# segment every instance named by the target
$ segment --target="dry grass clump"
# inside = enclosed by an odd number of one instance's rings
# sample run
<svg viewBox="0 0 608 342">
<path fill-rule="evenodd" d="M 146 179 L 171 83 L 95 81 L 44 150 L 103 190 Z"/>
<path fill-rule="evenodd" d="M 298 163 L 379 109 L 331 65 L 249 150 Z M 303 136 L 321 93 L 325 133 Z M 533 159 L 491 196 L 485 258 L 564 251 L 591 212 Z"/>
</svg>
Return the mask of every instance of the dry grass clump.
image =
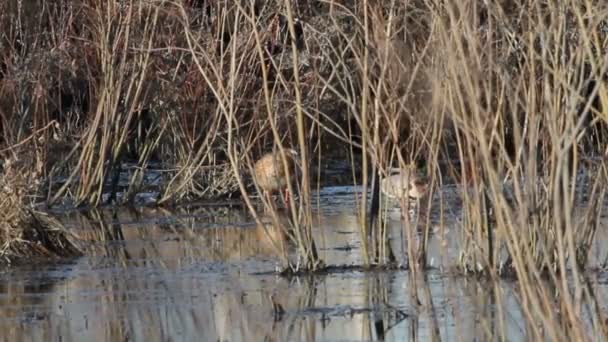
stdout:
<svg viewBox="0 0 608 342">
<path fill-rule="evenodd" d="M 40 187 L 39 174 L 36 170 L 22 160 L 6 159 L 3 165 L 3 170 L 0 178 L 0 262 L 11 263 L 27 260 L 43 260 L 80 256 L 82 252 L 78 246 L 75 237 L 65 229 L 59 221 L 48 214 L 33 209 L 33 199 Z"/>
</svg>

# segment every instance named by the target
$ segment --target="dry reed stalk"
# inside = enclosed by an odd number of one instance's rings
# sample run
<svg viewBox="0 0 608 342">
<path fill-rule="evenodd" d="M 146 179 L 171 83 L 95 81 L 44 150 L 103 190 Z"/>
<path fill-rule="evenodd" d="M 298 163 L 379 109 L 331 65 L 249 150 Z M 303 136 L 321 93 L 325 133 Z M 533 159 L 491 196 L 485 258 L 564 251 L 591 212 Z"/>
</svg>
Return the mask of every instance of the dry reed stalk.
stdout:
<svg viewBox="0 0 608 342">
<path fill-rule="evenodd" d="M 370 70 L 374 97 L 372 128 L 374 139 L 371 147 L 372 159 L 378 172 L 389 169 L 397 163 L 401 168 L 406 168 L 410 161 L 421 159 L 429 159 L 430 155 L 421 156 L 422 146 L 428 143 L 428 135 L 434 136 L 437 144 L 440 140 L 441 135 L 438 131 L 431 132 L 433 126 L 423 127 L 428 121 L 425 114 L 431 112 L 427 86 L 425 64 L 428 49 L 431 45 L 429 40 L 424 43 L 419 54 L 415 54 L 415 47 L 412 36 L 401 37 L 392 31 L 400 31 L 395 13 L 401 9 L 392 1 L 387 19 L 384 19 L 384 9 L 379 6 L 371 7 L 373 40 L 371 45 L 375 50 L 374 68 Z M 406 220 L 404 224 L 409 264 L 412 271 L 419 269 L 418 265 L 426 261 L 426 247 L 430 225 L 430 221 L 426 220 L 424 237 L 420 244 L 416 236 L 417 226 L 412 225 Z M 401 207 L 405 218 L 409 216 L 406 203 L 402 201 Z M 385 232 L 381 232 L 379 241 L 386 241 L 388 237 Z M 380 131 L 389 132 L 381 142 Z M 429 146 L 428 151 L 433 150 Z"/>
<path fill-rule="evenodd" d="M 239 35 L 244 22 L 237 17 L 239 10 L 237 5 L 229 2 L 217 2 L 214 7 L 216 15 L 211 18 L 210 32 L 201 32 L 193 29 L 189 13 L 183 5 L 176 5 L 177 16 L 181 27 L 185 28 L 185 50 L 189 56 L 193 50 L 197 56 L 192 62 L 193 69 L 190 78 L 195 96 L 208 100 L 201 109 L 196 108 L 197 113 L 192 113 L 193 118 L 186 116 L 178 129 L 174 129 L 180 138 L 176 162 L 179 166 L 179 171 L 170 178 L 169 183 L 161 197 L 160 203 L 178 199 L 184 199 L 193 194 L 197 197 L 212 197 L 213 193 L 233 193 L 238 187 L 226 160 L 228 135 L 234 130 L 244 139 L 245 150 L 249 150 L 263 134 L 263 128 L 258 128 L 251 110 L 239 110 L 247 105 L 251 105 L 250 98 L 255 98 L 256 78 L 251 76 L 259 66 L 252 51 L 253 43 L 252 38 Z M 223 129 L 225 114 L 227 109 L 239 112 L 233 118 L 239 120 L 239 125 L 233 125 L 229 132 Z M 218 38 L 234 37 L 228 45 L 214 41 Z M 187 120 L 200 118 L 200 122 L 191 123 Z M 235 60 L 239 63 L 235 66 L 232 64 Z"/>
<path fill-rule="evenodd" d="M 283 138 L 277 124 L 278 118 L 272 98 L 276 93 L 278 84 L 271 84 L 264 46 L 268 33 L 260 30 L 259 19 L 255 16 L 253 7 L 246 8 L 237 3 L 230 15 L 233 27 L 229 29 L 232 39 L 230 48 L 226 49 L 228 67 L 228 72 L 224 75 L 218 74 L 210 56 L 188 39 L 193 56 L 201 56 L 202 60 L 195 58 L 199 70 L 219 104 L 218 110 L 227 125 L 227 153 L 233 172 L 247 206 L 259 225 L 263 226 L 251 200 L 244 179 L 243 171 L 251 175 L 253 162 L 248 156 L 249 150 L 259 137 L 260 132 L 252 131 L 242 131 L 241 123 L 237 119 L 244 110 L 236 100 L 235 96 L 242 87 L 238 82 L 240 75 L 252 65 L 249 61 L 254 55 L 257 59 L 253 64 L 255 68 L 250 71 L 260 70 L 262 75 L 260 82 L 261 93 L 272 138 L 279 154 L 284 157 L 279 159 L 286 162 L 285 153 L 282 142 Z M 301 159 L 304 181 L 300 183 L 303 187 L 299 189 L 300 199 L 300 208 L 295 208 L 295 202 L 291 202 L 290 211 L 292 226 L 288 235 L 295 239 L 299 260 L 295 265 L 288 261 L 283 253 L 285 267 L 301 270 L 314 270 L 320 265 L 312 238 L 310 212 L 310 186 L 308 182 L 307 160 Z M 296 100 L 297 123 L 299 139 L 300 153 L 304 153 L 306 159 L 305 130 L 303 116 Z M 264 206 L 270 211 L 274 227 L 281 227 L 278 214 L 272 205 L 263 199 Z M 292 186 L 293 175 L 286 164 L 284 166 L 290 192 L 294 193 Z M 238 39 L 246 41 L 249 50 L 237 48 Z M 248 27 L 246 36 L 239 35 L 244 24 Z M 297 68 L 297 52 L 294 53 L 294 67 Z M 261 191 L 254 180 L 254 185 L 259 194 Z M 288 21 L 293 19 L 288 12 Z M 300 94 L 296 90 L 296 99 Z M 255 129 L 258 127 L 252 126 L 248 129 Z M 293 27 L 290 32 L 294 36 Z M 297 40 L 292 37 L 292 43 Z M 277 72 L 279 79 L 281 74 Z M 297 70 L 293 72 L 297 75 Z"/>
<path fill-rule="evenodd" d="M 316 43 L 329 48 L 321 53 L 333 72 L 327 77 L 321 77 L 324 88 L 339 101 L 343 102 L 349 117 L 348 136 L 344 139 L 349 145 L 361 149 L 362 191 L 362 201 L 357 201 L 364 252 L 366 263 L 384 263 L 393 259 L 386 243 L 389 239 L 384 226 L 380 225 L 377 229 L 367 226 L 367 190 L 369 186 L 370 170 L 368 166 L 372 164 L 375 174 L 387 169 L 395 160 L 388 156 L 398 154 L 403 166 L 406 160 L 413 160 L 420 155 L 419 147 L 406 148 L 406 146 L 421 146 L 427 135 L 434 136 L 433 140 L 437 142 L 441 140 L 440 125 L 435 125 L 435 131 L 424 127 L 416 115 L 410 111 L 410 100 L 423 101 L 424 96 L 416 95 L 424 81 L 423 62 L 411 60 L 411 51 L 407 51 L 408 45 L 392 34 L 393 30 L 400 31 L 399 27 L 395 28 L 394 12 L 390 12 L 388 23 L 384 20 L 383 10 L 364 2 L 359 7 L 359 14 L 343 5 L 339 7 L 340 15 L 331 18 L 333 26 L 331 30 L 337 31 L 339 41 L 325 42 L 322 36 Z M 320 126 L 335 136 L 339 136 L 343 133 L 330 125 Z M 353 44 L 353 35 L 360 31 L 361 45 Z M 425 56 L 430 42 L 425 42 L 420 56 Z M 342 18 L 348 18 L 352 27 L 342 24 Z M 361 135 L 355 135 L 349 122 L 356 123 L 355 131 Z M 402 8 L 393 1 L 391 8 Z M 412 260 L 424 259 L 424 256 L 414 256 Z M 403 147 L 408 151 L 407 156 L 402 154 Z M 347 61 L 343 56 L 352 56 Z M 407 123 L 412 123 L 413 130 Z M 353 76 L 353 69 L 357 72 Z"/>
<path fill-rule="evenodd" d="M 573 4 L 573 11 L 556 4 L 538 8 L 535 3 L 504 6 L 488 6 L 469 2 L 448 5 L 434 1 L 424 9 L 430 18 L 429 54 L 438 68 L 430 80 L 434 87 L 433 99 L 442 98 L 433 108 L 439 112 L 422 125 L 415 139 L 427 142 L 432 167 L 439 168 L 438 158 L 444 141 L 454 145 L 459 160 L 464 204 L 463 263 L 467 269 L 488 271 L 492 275 L 511 269 L 522 285 L 521 299 L 524 304 L 527 321 L 532 321 L 540 317 L 546 326 L 559 327 L 563 321 L 573 328 L 568 332 L 558 329 L 548 332 L 530 324 L 529 335 L 540 338 L 564 336 L 581 339 L 585 334 L 575 317 L 588 299 L 579 280 L 586 255 L 585 251 L 597 227 L 598 204 L 603 197 L 603 181 L 600 177 L 593 183 L 589 206 L 580 221 L 575 214 L 577 174 L 581 164 L 577 152 L 586 133 L 589 114 L 596 111 L 590 102 L 602 83 L 591 89 L 591 95 L 581 96 L 590 78 L 601 79 L 606 65 L 597 54 L 601 40 L 591 29 L 606 13 Z M 380 122 L 388 122 L 395 140 L 402 138 L 394 112 L 408 111 L 408 103 L 391 107 L 382 101 L 375 105 L 369 105 L 366 96 L 368 89 L 375 89 L 376 96 L 388 88 L 377 84 L 390 81 L 367 65 L 371 38 L 363 28 L 363 47 L 355 50 L 350 34 L 340 26 L 337 18 L 335 22 L 345 43 L 325 53 L 337 78 L 332 75 L 322 79 L 327 89 L 346 105 L 360 136 L 350 130 L 347 140 L 353 145 L 360 142 L 364 157 L 370 153 L 380 166 L 395 157 L 403 165 L 411 156 L 401 156 L 389 145 L 375 139 L 375 132 Z M 367 6 L 363 7 L 362 19 L 345 7 L 335 6 L 333 10 L 354 18 L 353 23 L 368 29 Z M 568 49 L 564 42 L 575 37 L 572 24 L 583 42 L 581 49 Z M 354 66 L 360 75 L 355 78 L 343 70 L 345 65 Z M 557 304 L 565 314 L 558 316 L 552 314 Z M 592 74 L 580 66 L 585 63 L 592 64 Z M 566 273 L 574 272 L 576 280 L 567 280 Z M 362 222 L 362 237 L 367 237 L 369 233 Z M 341 133 L 330 126 L 324 126 L 336 135 Z M 480 10 L 485 15 L 483 23 L 478 16 Z M 551 294 L 557 292 L 561 294 L 555 301 Z M 353 56 L 348 62 L 341 58 L 346 55 Z M 385 239 L 384 234 L 373 234 L 379 239 Z M 372 250 L 364 244 L 366 256 Z M 557 13 L 571 13 L 569 18 Z"/>
<path fill-rule="evenodd" d="M 53 202 L 65 195 L 72 183 L 77 182 L 76 204 L 87 203 L 97 205 L 101 203 L 105 191 L 104 187 L 111 175 L 117 180 L 128 135 L 133 124 L 139 117 L 140 100 L 147 80 L 147 69 L 150 62 L 151 48 L 157 29 L 157 20 L 161 7 L 143 5 L 139 8 L 132 2 L 124 9 L 113 3 L 99 4 L 91 9 L 92 24 L 95 28 L 96 47 L 101 67 L 100 94 L 94 117 L 81 141 L 82 150 L 76 167 L 66 182 L 57 192 L 50 202 Z M 138 42 L 144 52 L 136 54 L 132 60 L 131 42 L 139 23 L 143 24 L 143 38 Z M 112 188 L 110 200 L 114 192 Z M 146 164 L 144 158 L 142 165 Z"/>
<path fill-rule="evenodd" d="M 296 44 L 297 40 L 295 28 L 295 21 L 290 1 L 286 0 L 285 5 L 289 31 L 293 64 L 293 73 L 295 81 L 295 93 L 296 99 L 295 103 L 297 123 L 297 133 L 300 157 L 300 167 L 302 171 L 300 187 L 298 191 L 300 195 L 300 207 L 296 209 L 295 204 L 292 200 L 291 205 L 292 216 L 294 220 L 302 218 L 301 226 L 296 224 L 296 232 L 301 229 L 303 234 L 304 248 L 306 252 L 305 265 L 305 269 L 315 270 L 324 263 L 319 259 L 314 240 L 312 229 L 312 215 L 310 177 L 310 166 L 308 156 L 308 148 L 306 136 L 308 130 L 312 129 L 305 124 L 305 116 L 303 112 L 303 102 L 301 92 L 299 69 L 299 55 L 298 48 Z M 289 173 L 287 176 L 289 190 L 293 192 Z M 286 163 L 284 168 L 288 169 Z"/>
<path fill-rule="evenodd" d="M 591 298 L 584 296 L 581 274 L 586 259 L 584 249 L 597 227 L 598 203 L 604 196 L 602 177 L 597 178 L 592 186 L 590 205 L 581 220 L 576 217 L 577 195 L 578 177 L 581 164 L 578 155 L 580 137 L 584 135 L 587 118 L 590 112 L 590 99 L 579 96 L 586 83 L 586 77 L 602 77 L 597 74 L 585 75 L 580 66 L 596 59 L 589 44 L 592 40 L 588 26 L 582 21 L 577 23 L 569 20 L 592 15 L 575 4 L 571 10 L 572 17 L 553 16 L 561 11 L 560 5 L 551 5 L 547 8 L 532 7 L 528 26 L 521 24 L 521 29 L 527 30 L 521 41 L 524 61 L 516 66 L 515 73 L 506 78 L 498 57 L 508 45 L 496 44 L 505 40 L 498 39 L 512 28 L 501 23 L 508 20 L 500 10 L 488 8 L 489 22 L 483 37 L 478 34 L 472 20 L 463 20 L 473 15 L 474 7 L 455 5 L 446 7 L 448 18 L 446 26 L 437 29 L 441 41 L 451 53 L 444 56 L 447 79 L 445 89 L 450 115 L 456 124 L 461 163 L 474 160 L 474 172 L 463 187 L 472 189 L 464 192 L 465 216 L 463 261 L 465 266 L 488 271 L 492 274 L 511 268 L 517 277 L 521 288 L 520 294 L 527 320 L 541 319 L 547 330 L 530 325 L 529 336 L 572 339 L 585 339 L 586 331 L 579 319 L 582 309 Z M 581 44 L 571 40 L 572 31 L 579 32 L 584 49 L 570 49 L 567 44 Z M 506 26 L 507 30 L 496 29 L 494 25 Z M 560 308 L 561 315 L 554 315 L 556 306 Z M 515 145 L 510 152 L 507 143 Z M 601 65 L 593 70 L 606 70 Z M 487 216 L 491 209 L 494 218 Z"/>
<path fill-rule="evenodd" d="M 28 160 L 24 153 L 21 160 L 9 158 L 5 159 L 2 173 L 0 177 L 0 194 L 2 199 L 0 203 L 1 212 L 0 219 L 0 258 L 3 263 L 15 263 L 34 260 L 54 259 L 75 257 L 81 255 L 82 251 L 78 245 L 77 238 L 65 229 L 63 225 L 57 220 L 45 213 L 32 209 L 33 203 L 32 197 L 38 192 L 41 184 L 40 179 L 40 171 L 31 168 L 30 164 L 33 160 Z"/>
</svg>

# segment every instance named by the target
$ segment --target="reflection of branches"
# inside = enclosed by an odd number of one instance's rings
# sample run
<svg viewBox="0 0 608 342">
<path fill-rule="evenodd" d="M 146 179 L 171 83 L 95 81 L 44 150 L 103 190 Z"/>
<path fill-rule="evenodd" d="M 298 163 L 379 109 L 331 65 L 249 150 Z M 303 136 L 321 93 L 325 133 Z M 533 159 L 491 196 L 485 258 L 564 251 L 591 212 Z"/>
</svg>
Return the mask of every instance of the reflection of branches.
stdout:
<svg viewBox="0 0 608 342">
<path fill-rule="evenodd" d="M 122 229 L 122 224 L 118 221 L 117 211 L 112 212 L 112 220 L 108 223 L 105 212 L 97 209 L 94 209 L 85 213 L 84 216 L 90 227 L 97 227 L 97 229 L 90 229 L 90 231 L 93 236 L 94 241 L 100 241 L 104 242 L 111 241 L 125 241 L 124 233 Z M 127 260 L 131 259 L 131 256 L 127 249 L 123 248 L 115 249 L 108 245 L 104 245 L 104 250 L 108 256 L 116 257 L 119 260 Z"/>
<path fill-rule="evenodd" d="M 432 340 L 436 341 L 440 340 L 439 327 L 432 296 L 430 288 L 428 284 L 428 274 L 425 272 L 421 278 L 420 277 L 419 287 L 422 291 L 423 295 L 423 305 L 428 309 L 429 317 L 429 322 L 430 336 L 432 336 Z"/>
<path fill-rule="evenodd" d="M 388 290 L 392 284 L 386 282 L 387 277 L 383 276 L 378 276 L 372 278 L 372 285 L 368 292 L 370 305 L 373 309 L 373 311 L 381 311 L 377 316 L 378 318 L 373 321 L 373 330 L 375 330 L 377 340 L 384 340 L 386 335 L 390 330 L 408 317 L 408 316 L 404 311 L 390 305 L 390 300 Z M 393 279 L 393 277 L 389 277 L 389 281 Z M 393 321 L 392 313 L 395 313 Z"/>
<path fill-rule="evenodd" d="M 289 322 L 288 327 L 289 334 L 287 340 L 297 339 L 302 340 L 313 340 L 315 336 L 315 328 L 316 324 L 315 319 L 309 319 L 301 320 L 300 317 L 293 316 L 291 322 Z M 309 312 L 310 310 L 314 310 L 317 297 L 317 289 L 314 277 L 306 277 L 300 278 L 298 277 L 293 280 L 303 280 L 305 290 L 304 295 L 300 296 L 299 297 L 296 303 L 296 312 Z M 277 329 L 276 322 L 273 325 L 273 331 Z M 308 335 L 308 339 L 303 337 Z"/>
</svg>

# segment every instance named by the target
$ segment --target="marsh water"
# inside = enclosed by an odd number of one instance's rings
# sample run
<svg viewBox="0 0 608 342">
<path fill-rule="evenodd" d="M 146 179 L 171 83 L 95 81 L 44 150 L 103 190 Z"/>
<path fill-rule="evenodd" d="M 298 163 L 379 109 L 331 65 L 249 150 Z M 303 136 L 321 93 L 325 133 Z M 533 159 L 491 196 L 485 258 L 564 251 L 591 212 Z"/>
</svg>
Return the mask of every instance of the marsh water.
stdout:
<svg viewBox="0 0 608 342">
<path fill-rule="evenodd" d="M 454 274 L 449 270 L 458 260 L 459 209 L 456 199 L 458 189 L 447 187 L 443 190 L 444 200 L 455 205 L 446 207 L 442 229 L 436 221 L 430 244 L 429 270 L 413 284 L 406 270 L 368 271 L 347 268 L 316 276 L 282 277 L 274 272 L 280 264 L 263 228 L 258 227 L 245 209 L 236 203 L 223 205 L 190 204 L 170 210 L 146 207 L 63 212 L 57 213 L 72 232 L 87 242 L 84 256 L 66 263 L 22 265 L 0 273 L 0 324 L 5 340 L 83 341 L 94 340 L 129 341 L 306 341 L 413 340 L 484 340 L 493 334 L 507 336 L 512 340 L 526 339 L 526 329 L 517 292 L 517 282 L 508 279 L 494 282 Z M 315 212 L 315 235 L 321 258 L 335 265 L 359 265 L 363 263 L 355 199 L 357 187 L 329 187 L 319 191 Z M 595 270 L 589 274 L 603 311 L 608 310 L 604 299 L 608 298 L 607 273 Z M 591 253 L 592 263 L 601 264 L 606 257 L 607 231 L 601 230 Z M 398 216 L 388 224 L 397 236 L 403 230 Z M 414 285 L 420 302 L 412 302 L 411 290 Z M 395 242 L 396 255 L 402 256 L 401 242 Z M 438 220 L 432 212 L 431 220 Z"/>
</svg>

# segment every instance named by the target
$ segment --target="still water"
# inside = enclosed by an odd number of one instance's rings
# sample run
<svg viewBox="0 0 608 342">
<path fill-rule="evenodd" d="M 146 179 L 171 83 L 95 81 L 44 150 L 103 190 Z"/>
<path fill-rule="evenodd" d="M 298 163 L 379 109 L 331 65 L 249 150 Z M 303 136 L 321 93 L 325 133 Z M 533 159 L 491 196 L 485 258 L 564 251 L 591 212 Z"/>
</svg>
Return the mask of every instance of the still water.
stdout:
<svg viewBox="0 0 608 342">
<path fill-rule="evenodd" d="M 271 240 L 277 236 L 265 234 L 242 207 L 190 205 L 170 210 L 151 208 L 65 212 L 60 215 L 71 231 L 85 241 L 85 256 L 63 264 L 35 264 L 12 268 L 0 274 L 0 323 L 3 341 L 277 341 L 325 341 L 488 340 L 491 336 L 502 335 L 512 340 L 526 339 L 526 329 L 517 294 L 517 282 L 509 280 L 493 282 L 455 275 L 448 270 L 458 261 L 458 215 L 448 215 L 446 229 L 435 229 L 430 246 L 430 270 L 414 282 L 404 270 L 367 272 L 348 270 L 315 276 L 284 278 L 273 273 L 278 263 Z M 342 265 L 359 265 L 362 259 L 353 187 L 322 189 L 315 215 L 315 236 L 320 255 L 327 263 Z M 590 274 L 598 298 L 608 298 L 607 274 L 597 271 Z M 591 255 L 596 264 L 606 258 L 606 232 L 602 231 Z M 390 220 L 390 228 L 396 235 L 402 230 L 400 220 Z M 419 299 L 413 302 L 411 294 L 414 287 Z M 608 308 L 605 300 L 600 300 L 604 313 Z"/>
</svg>

